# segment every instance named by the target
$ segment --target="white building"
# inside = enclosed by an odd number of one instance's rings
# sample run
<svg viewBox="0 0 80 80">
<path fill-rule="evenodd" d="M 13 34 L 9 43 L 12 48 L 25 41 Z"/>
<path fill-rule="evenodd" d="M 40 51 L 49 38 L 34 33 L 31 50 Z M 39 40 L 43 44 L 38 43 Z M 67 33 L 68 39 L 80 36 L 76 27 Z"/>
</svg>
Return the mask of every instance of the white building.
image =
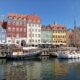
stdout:
<svg viewBox="0 0 80 80">
<path fill-rule="evenodd" d="M 39 17 L 34 15 L 29 15 L 31 16 L 27 18 L 29 18 L 27 24 L 27 44 L 32 45 L 37 45 L 41 43 L 41 27 L 40 18 Z"/>
<path fill-rule="evenodd" d="M 36 24 L 30 23 L 28 24 L 27 25 L 27 43 L 35 45 L 37 45 L 41 43 L 41 25 L 40 24 Z"/>
</svg>

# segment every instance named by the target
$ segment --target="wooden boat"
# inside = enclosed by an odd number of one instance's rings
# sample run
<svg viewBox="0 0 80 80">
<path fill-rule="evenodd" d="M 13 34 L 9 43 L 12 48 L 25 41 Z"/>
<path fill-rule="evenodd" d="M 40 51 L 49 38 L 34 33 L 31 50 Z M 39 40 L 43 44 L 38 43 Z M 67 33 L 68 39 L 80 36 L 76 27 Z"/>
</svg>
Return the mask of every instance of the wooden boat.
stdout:
<svg viewBox="0 0 80 80">
<path fill-rule="evenodd" d="M 36 52 L 36 50 L 28 47 L 29 48 L 24 49 L 26 50 L 22 49 L 16 48 L 13 49 L 13 53 L 12 54 L 8 54 L 6 57 L 8 59 L 27 59 L 34 58 L 40 55 L 38 54 L 40 53 Z"/>
</svg>

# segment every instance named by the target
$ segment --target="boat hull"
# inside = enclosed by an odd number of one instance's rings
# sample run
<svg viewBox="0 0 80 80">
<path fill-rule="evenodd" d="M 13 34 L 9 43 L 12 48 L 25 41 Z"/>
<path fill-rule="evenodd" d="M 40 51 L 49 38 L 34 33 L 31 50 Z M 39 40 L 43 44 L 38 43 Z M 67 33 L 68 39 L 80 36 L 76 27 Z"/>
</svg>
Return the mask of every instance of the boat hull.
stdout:
<svg viewBox="0 0 80 80">
<path fill-rule="evenodd" d="M 80 54 L 60 54 L 59 53 L 58 58 L 69 59 L 76 59 L 80 58 Z"/>
<path fill-rule="evenodd" d="M 39 56 L 39 54 L 31 55 L 33 54 L 28 54 L 24 55 L 7 55 L 6 58 L 8 60 L 18 60 L 21 59 L 19 60 L 24 59 L 32 59 L 40 57 Z"/>
</svg>

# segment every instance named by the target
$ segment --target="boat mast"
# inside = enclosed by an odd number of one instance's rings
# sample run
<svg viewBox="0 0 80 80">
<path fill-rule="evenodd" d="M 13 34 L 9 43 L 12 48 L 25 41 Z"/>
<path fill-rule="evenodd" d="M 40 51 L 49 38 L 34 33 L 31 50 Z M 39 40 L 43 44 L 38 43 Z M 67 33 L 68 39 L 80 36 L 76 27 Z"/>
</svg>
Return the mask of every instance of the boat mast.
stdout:
<svg viewBox="0 0 80 80">
<path fill-rule="evenodd" d="M 76 43 L 76 17 L 74 17 L 74 42 L 75 48 L 77 46 Z"/>
</svg>

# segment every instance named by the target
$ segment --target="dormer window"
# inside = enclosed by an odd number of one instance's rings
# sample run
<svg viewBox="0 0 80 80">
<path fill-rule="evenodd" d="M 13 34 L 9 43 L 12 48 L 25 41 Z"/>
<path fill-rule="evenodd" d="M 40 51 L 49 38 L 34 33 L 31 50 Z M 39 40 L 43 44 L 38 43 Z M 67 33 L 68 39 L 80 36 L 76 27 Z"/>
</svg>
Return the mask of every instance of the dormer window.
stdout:
<svg viewBox="0 0 80 80">
<path fill-rule="evenodd" d="M 15 18 L 14 16 L 14 20 L 17 20 L 16 16 Z"/>
<path fill-rule="evenodd" d="M 8 19 L 11 20 L 12 20 L 12 17 L 9 16 Z"/>
</svg>

